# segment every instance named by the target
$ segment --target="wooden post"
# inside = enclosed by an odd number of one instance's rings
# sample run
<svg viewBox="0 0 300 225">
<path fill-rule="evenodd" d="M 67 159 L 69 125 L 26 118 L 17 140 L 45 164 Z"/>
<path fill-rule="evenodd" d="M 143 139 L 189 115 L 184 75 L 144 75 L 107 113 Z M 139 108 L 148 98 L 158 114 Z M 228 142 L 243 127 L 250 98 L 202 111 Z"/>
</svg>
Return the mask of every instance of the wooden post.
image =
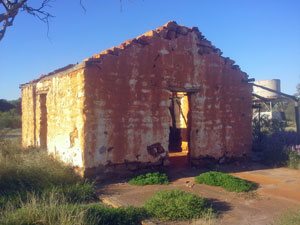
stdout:
<svg viewBox="0 0 300 225">
<path fill-rule="evenodd" d="M 261 106 L 259 103 L 259 106 L 258 111 L 259 109 L 258 114 L 258 120 L 259 132 L 259 136 L 261 133 Z"/>
<path fill-rule="evenodd" d="M 298 134 L 299 136 L 300 134 L 300 125 L 299 110 L 299 102 L 297 101 L 295 101 L 295 116 L 296 126 L 296 130 Z"/>
</svg>

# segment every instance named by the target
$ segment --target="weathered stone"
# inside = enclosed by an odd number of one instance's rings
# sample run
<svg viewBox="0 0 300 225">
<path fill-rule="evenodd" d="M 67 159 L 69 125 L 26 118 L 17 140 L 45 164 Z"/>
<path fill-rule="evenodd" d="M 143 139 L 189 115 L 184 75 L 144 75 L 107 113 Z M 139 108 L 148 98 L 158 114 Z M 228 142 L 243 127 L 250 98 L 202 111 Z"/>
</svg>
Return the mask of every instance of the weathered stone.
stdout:
<svg viewBox="0 0 300 225">
<path fill-rule="evenodd" d="M 247 78 L 247 74 L 233 66 L 234 61 L 221 57 L 215 47 L 201 36 L 199 30 L 182 27 L 173 22 L 132 40 L 127 41 L 119 46 L 93 56 L 82 63 L 58 70 L 22 86 L 22 142 L 24 146 L 41 146 L 47 148 L 49 153 L 72 165 L 85 174 L 94 174 L 106 171 L 110 172 L 155 166 L 159 167 L 167 164 L 171 117 L 169 107 L 173 92 L 187 92 L 189 105 L 188 126 L 189 155 L 193 164 L 198 165 L 207 164 L 206 159 L 211 159 L 211 163 L 217 163 L 225 154 L 227 158 L 238 157 L 248 154 L 251 148 L 251 85 L 241 81 Z M 161 144 L 153 146 L 156 142 Z"/>
<path fill-rule="evenodd" d="M 148 45 L 149 43 L 149 37 L 147 36 L 142 36 L 136 39 L 139 44 L 144 45 Z"/>
<path fill-rule="evenodd" d="M 165 27 L 169 30 L 172 31 L 176 31 L 179 26 L 178 25 L 175 21 L 170 21 L 163 26 Z"/>
<path fill-rule="evenodd" d="M 176 38 L 177 36 L 177 35 L 176 31 L 170 30 L 167 32 L 166 39 L 171 40 Z"/>
<path fill-rule="evenodd" d="M 182 35 L 187 35 L 189 31 L 190 30 L 186 27 L 180 27 L 182 26 L 178 27 L 177 32 L 178 33 Z"/>
</svg>

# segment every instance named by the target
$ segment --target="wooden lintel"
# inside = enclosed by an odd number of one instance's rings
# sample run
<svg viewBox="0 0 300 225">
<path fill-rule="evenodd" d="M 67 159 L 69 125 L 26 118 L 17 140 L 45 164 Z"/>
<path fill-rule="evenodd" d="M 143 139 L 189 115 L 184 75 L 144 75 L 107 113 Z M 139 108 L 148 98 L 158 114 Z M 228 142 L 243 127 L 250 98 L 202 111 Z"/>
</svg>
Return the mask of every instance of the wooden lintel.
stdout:
<svg viewBox="0 0 300 225">
<path fill-rule="evenodd" d="M 166 89 L 170 90 L 168 91 L 175 92 L 182 92 L 193 93 L 198 92 L 200 91 L 200 87 L 183 88 L 181 87 L 170 87 Z"/>
</svg>

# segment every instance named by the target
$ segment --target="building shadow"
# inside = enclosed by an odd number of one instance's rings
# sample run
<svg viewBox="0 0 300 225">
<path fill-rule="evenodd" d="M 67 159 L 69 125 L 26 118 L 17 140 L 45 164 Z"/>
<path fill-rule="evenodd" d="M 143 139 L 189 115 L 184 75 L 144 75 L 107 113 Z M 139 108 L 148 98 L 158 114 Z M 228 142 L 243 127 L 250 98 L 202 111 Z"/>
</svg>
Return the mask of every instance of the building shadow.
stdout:
<svg viewBox="0 0 300 225">
<path fill-rule="evenodd" d="M 232 210 L 232 205 L 227 202 L 221 201 L 217 199 L 213 198 L 208 198 L 207 201 L 210 206 L 211 206 L 215 213 L 217 213 L 217 216 L 220 216 L 225 213 L 231 210 Z"/>
</svg>

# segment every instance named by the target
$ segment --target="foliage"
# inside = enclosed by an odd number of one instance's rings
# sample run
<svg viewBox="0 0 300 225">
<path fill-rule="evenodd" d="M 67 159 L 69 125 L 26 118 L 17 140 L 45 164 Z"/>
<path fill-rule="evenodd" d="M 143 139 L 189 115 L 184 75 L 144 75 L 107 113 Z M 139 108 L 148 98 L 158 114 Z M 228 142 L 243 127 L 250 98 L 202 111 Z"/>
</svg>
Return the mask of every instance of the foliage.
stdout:
<svg viewBox="0 0 300 225">
<path fill-rule="evenodd" d="M 10 111 L 2 112 L 0 110 L 0 129 L 7 128 L 11 128 L 13 129 L 22 127 L 21 126 L 21 117 L 16 111 L 16 109 L 11 109 Z"/>
<path fill-rule="evenodd" d="M 290 168 L 296 169 L 300 169 L 300 151 L 299 149 L 289 148 L 287 151 L 288 158 L 287 162 L 287 166 Z"/>
<path fill-rule="evenodd" d="M 295 124 L 295 102 L 293 101 L 289 101 L 287 104 L 286 111 L 285 109 L 286 119 L 289 121 L 293 124 Z"/>
<path fill-rule="evenodd" d="M 263 116 L 259 122 L 257 118 L 253 119 L 253 151 L 262 153 L 261 156 L 262 156 L 261 160 L 262 162 L 272 166 L 288 166 L 292 168 L 299 168 L 299 163 L 298 154 L 293 150 L 296 146 L 300 144 L 300 140 L 299 136 L 296 132 L 292 131 L 285 131 L 286 123 L 274 120 L 271 120 Z M 294 102 L 286 102 L 286 108 L 292 109 Z"/>
<path fill-rule="evenodd" d="M 277 132 L 270 134 L 261 134 L 260 139 L 257 139 L 253 144 L 253 150 L 262 152 L 263 158 L 262 157 L 262 162 L 272 166 L 285 166 L 289 164 L 289 160 L 294 158 L 292 152 L 290 156 L 289 153 L 293 148 L 293 146 L 297 146 L 298 145 L 300 140 L 297 133 L 292 131 L 285 131 L 281 132 Z"/>
<path fill-rule="evenodd" d="M 15 106 L 15 105 L 8 101 L 4 99 L 0 99 L 0 111 L 3 112 L 8 111 L 16 107 Z"/>
<path fill-rule="evenodd" d="M 54 194 L 58 197 L 66 198 L 64 199 L 69 203 L 80 203 L 91 202 L 97 199 L 97 197 L 95 193 L 94 186 L 92 183 L 86 182 L 79 182 L 81 183 L 77 183 L 68 185 L 63 185 L 52 187 L 54 188 L 47 189 L 43 192 L 43 196 L 48 196 L 52 194 L 50 193 L 56 193 Z"/>
<path fill-rule="evenodd" d="M 28 192 L 35 193 L 38 195 L 46 195 L 55 191 L 57 196 L 64 196 L 68 202 L 85 202 L 92 201 L 95 197 L 94 187 L 93 184 L 86 182 L 75 173 L 72 168 L 58 161 L 47 155 L 45 151 L 38 149 L 34 149 L 22 150 L 18 144 L 19 143 L 4 139 L 0 139 L 0 208 L 4 206 L 8 201 L 17 206 L 20 205 L 20 201 L 26 202 Z"/>
<path fill-rule="evenodd" d="M 7 225 L 32 225 L 36 224 L 47 225 L 60 225 L 64 224 L 69 225 L 84 225 L 83 216 L 84 211 L 80 205 L 73 204 L 69 204 L 60 198 L 56 198 L 54 194 L 48 198 L 42 198 L 33 194 L 29 194 L 27 203 L 22 203 L 20 207 L 16 208 L 13 206 L 4 208 L 6 209 L 1 212 L 0 210 L 0 224 Z"/>
<path fill-rule="evenodd" d="M 47 155 L 47 153 L 39 149 L 23 150 L 23 151 L 12 143 L 8 141 L 2 142 L 0 144 L 1 147 L 0 152 L 0 195 L 11 194 L 27 191 L 31 191 L 38 192 L 55 186 L 75 184 L 81 181 L 80 177 L 75 174 L 71 168 Z"/>
<path fill-rule="evenodd" d="M 34 225 L 38 224 L 45 225 L 76 225 L 121 224 L 140 224 L 141 220 L 147 217 L 147 213 L 144 209 L 131 207 L 114 209 L 97 203 L 93 203 L 96 199 L 94 185 L 77 176 L 71 168 L 61 162 L 55 160 L 40 149 L 21 149 L 19 145 L 13 141 L 0 138 L 0 224 L 7 225 Z"/>
<path fill-rule="evenodd" d="M 168 184 L 169 182 L 167 175 L 163 173 L 156 172 L 154 173 L 149 173 L 141 175 L 138 176 L 131 179 L 128 183 L 134 185 L 145 185 L 162 184 Z"/>
<path fill-rule="evenodd" d="M 90 225 L 95 225 L 93 224 L 101 225 L 99 224 L 108 225 L 132 225 L 141 224 L 141 220 L 147 218 L 148 216 L 147 212 L 142 208 L 129 207 L 125 208 L 114 208 L 106 207 L 102 205 L 98 204 L 94 204 L 92 205 L 87 207 L 84 218 L 85 224 Z"/>
<path fill-rule="evenodd" d="M 165 191 L 160 191 L 155 194 L 146 202 L 144 207 L 150 215 L 160 219 L 167 220 L 181 220 L 211 216 L 213 215 L 212 208 L 208 204 L 207 200 L 194 194 L 189 193 L 179 190 L 163 190 Z"/>
<path fill-rule="evenodd" d="M 8 27 L 12 26 L 15 18 L 19 13 L 21 11 L 22 11 L 37 18 L 48 25 L 49 19 L 49 18 L 53 17 L 47 10 L 46 12 L 46 8 L 50 6 L 49 4 L 52 0 L 41 0 L 38 6 L 30 4 L 28 0 L 3 0 L 1 1 L 0 2 L 0 41 L 4 36 Z"/>
<path fill-rule="evenodd" d="M 33 194 L 29 194 L 27 203 L 22 203 L 19 208 L 8 207 L 0 213 L 0 224 L 7 225 L 26 225 L 30 224 L 57 225 L 102 225 L 100 224 L 107 225 L 133 225 L 140 224 L 141 220 L 147 217 L 147 213 L 144 209 L 131 207 L 125 208 L 111 208 L 98 203 L 88 204 L 70 204 L 66 198 L 62 195 L 58 196 L 54 191 L 46 195 L 41 196 Z"/>
<path fill-rule="evenodd" d="M 258 138 L 260 134 L 266 134 L 264 135 L 271 134 L 276 132 L 280 132 L 284 131 L 287 125 L 286 121 L 282 121 L 277 119 L 270 119 L 266 116 L 261 116 L 260 121 L 258 118 L 254 118 L 252 122 L 253 132 L 253 136 L 254 138 Z"/>
<path fill-rule="evenodd" d="M 241 179 L 225 173 L 213 171 L 209 171 L 211 172 L 206 172 L 199 175 L 200 176 L 195 177 L 195 182 L 215 186 L 220 186 L 229 191 L 236 192 L 247 192 L 254 189 L 256 187 L 255 183 Z"/>
</svg>

